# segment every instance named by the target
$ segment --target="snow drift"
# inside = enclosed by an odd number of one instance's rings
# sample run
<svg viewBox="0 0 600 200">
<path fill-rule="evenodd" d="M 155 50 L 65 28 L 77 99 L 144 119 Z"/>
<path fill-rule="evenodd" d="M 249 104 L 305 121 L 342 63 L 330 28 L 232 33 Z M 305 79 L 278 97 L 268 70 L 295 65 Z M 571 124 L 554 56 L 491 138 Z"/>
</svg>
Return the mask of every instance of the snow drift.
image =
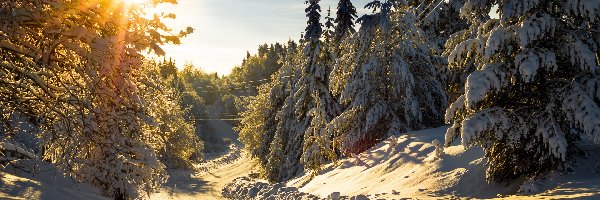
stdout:
<svg viewBox="0 0 600 200">
<path fill-rule="evenodd" d="M 467 149 L 458 144 L 444 149 L 440 148 L 439 141 L 443 141 L 445 131 L 448 127 L 439 128 L 413 132 L 397 136 L 393 136 L 380 143 L 362 154 L 327 165 L 323 171 L 313 178 L 309 173 L 291 180 L 284 184 L 269 184 L 247 178 L 239 178 L 224 189 L 224 193 L 235 194 L 235 196 L 225 196 L 230 198 L 257 199 L 277 199 L 283 197 L 281 193 L 275 191 L 281 190 L 290 197 L 299 198 L 298 194 L 304 194 L 305 198 L 312 199 L 316 196 L 323 198 L 327 198 L 338 193 L 344 199 L 365 197 L 371 199 L 425 198 L 457 198 L 461 197 L 480 198 L 538 198 L 544 196 L 550 196 L 554 198 L 600 198 L 600 162 L 596 159 L 600 154 L 600 146 L 581 144 L 585 155 L 578 160 L 571 173 L 566 173 L 555 171 L 545 176 L 535 180 L 527 180 L 523 178 L 500 183 L 494 182 L 488 183 L 485 179 L 485 161 L 483 157 L 483 150 L 479 147 L 474 147 Z"/>
</svg>

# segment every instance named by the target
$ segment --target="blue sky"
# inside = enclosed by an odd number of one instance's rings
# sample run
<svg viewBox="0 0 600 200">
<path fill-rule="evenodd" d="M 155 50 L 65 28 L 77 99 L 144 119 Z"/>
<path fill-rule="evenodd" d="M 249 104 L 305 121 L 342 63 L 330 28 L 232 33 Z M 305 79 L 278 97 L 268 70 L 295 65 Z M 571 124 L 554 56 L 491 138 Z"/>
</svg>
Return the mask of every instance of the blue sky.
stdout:
<svg viewBox="0 0 600 200">
<path fill-rule="evenodd" d="M 303 0 L 180 0 L 178 5 L 165 7 L 166 11 L 170 11 L 178 15 L 176 20 L 166 22 L 173 27 L 180 28 L 190 26 L 195 28 L 195 33 L 182 40 L 182 45 L 176 46 L 166 46 L 167 57 L 171 57 L 176 60 L 179 67 L 183 66 L 185 62 L 190 62 L 208 72 L 217 72 L 221 75 L 228 74 L 233 67 L 240 64 L 247 51 L 254 53 L 259 45 L 265 43 L 285 42 L 289 39 L 297 40 L 307 24 L 304 12 L 305 5 Z M 326 11 L 330 5 L 332 9 L 332 16 L 334 16 L 338 0 L 322 0 L 320 4 L 323 10 L 322 15 L 326 16 Z M 359 11 L 359 16 L 368 12 L 362 9 L 369 0 L 354 0 L 353 3 Z"/>
</svg>

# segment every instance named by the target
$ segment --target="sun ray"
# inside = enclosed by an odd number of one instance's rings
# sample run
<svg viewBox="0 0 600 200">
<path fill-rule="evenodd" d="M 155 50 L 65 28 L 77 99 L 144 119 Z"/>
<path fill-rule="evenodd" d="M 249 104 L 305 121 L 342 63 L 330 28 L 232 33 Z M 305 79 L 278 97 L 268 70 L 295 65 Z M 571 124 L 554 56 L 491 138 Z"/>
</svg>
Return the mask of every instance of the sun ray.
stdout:
<svg viewBox="0 0 600 200">
<path fill-rule="evenodd" d="M 146 0 L 123 0 L 124 3 L 130 5 L 141 5 L 146 3 L 148 1 Z"/>
</svg>

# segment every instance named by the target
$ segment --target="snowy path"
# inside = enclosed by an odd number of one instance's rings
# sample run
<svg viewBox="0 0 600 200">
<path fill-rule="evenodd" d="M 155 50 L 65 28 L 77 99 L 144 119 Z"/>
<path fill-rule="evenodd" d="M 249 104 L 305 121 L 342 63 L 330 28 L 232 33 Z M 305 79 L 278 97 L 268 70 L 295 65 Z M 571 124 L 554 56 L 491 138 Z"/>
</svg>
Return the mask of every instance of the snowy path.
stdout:
<svg viewBox="0 0 600 200">
<path fill-rule="evenodd" d="M 228 183 L 232 182 L 235 178 L 249 174 L 256 166 L 253 162 L 242 155 L 234 155 L 240 153 L 239 149 L 233 149 L 232 152 L 206 163 L 197 166 L 199 172 L 193 172 L 181 170 L 174 171 L 170 171 L 171 176 L 168 182 L 163 187 L 162 191 L 152 196 L 152 199 L 224 199 L 221 194 L 222 188 Z M 200 171 L 204 169 L 206 171 Z"/>
<path fill-rule="evenodd" d="M 229 147 L 227 152 L 214 154 L 207 154 L 206 157 L 209 161 L 196 165 L 196 172 L 189 170 L 173 170 L 169 171 L 170 177 L 168 182 L 164 185 L 162 191 L 153 195 L 151 199 L 204 199 L 208 200 L 213 199 L 224 199 L 221 194 L 222 188 L 227 184 L 233 181 L 235 178 L 249 174 L 250 172 L 258 166 L 242 152 L 241 144 L 237 139 L 237 135 L 233 130 L 232 125 L 224 121 L 208 121 L 209 130 L 214 131 L 214 134 L 221 138 L 232 138 L 232 143 Z"/>
</svg>

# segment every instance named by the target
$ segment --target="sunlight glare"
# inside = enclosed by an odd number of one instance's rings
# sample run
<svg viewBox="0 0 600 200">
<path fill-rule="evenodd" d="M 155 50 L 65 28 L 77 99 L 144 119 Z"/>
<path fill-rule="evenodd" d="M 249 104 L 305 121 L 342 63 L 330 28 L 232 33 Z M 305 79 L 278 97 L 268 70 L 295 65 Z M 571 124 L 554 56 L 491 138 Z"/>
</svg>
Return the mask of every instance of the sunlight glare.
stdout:
<svg viewBox="0 0 600 200">
<path fill-rule="evenodd" d="M 130 5 L 141 5 L 147 2 L 147 0 L 123 0 L 124 3 Z"/>
</svg>

